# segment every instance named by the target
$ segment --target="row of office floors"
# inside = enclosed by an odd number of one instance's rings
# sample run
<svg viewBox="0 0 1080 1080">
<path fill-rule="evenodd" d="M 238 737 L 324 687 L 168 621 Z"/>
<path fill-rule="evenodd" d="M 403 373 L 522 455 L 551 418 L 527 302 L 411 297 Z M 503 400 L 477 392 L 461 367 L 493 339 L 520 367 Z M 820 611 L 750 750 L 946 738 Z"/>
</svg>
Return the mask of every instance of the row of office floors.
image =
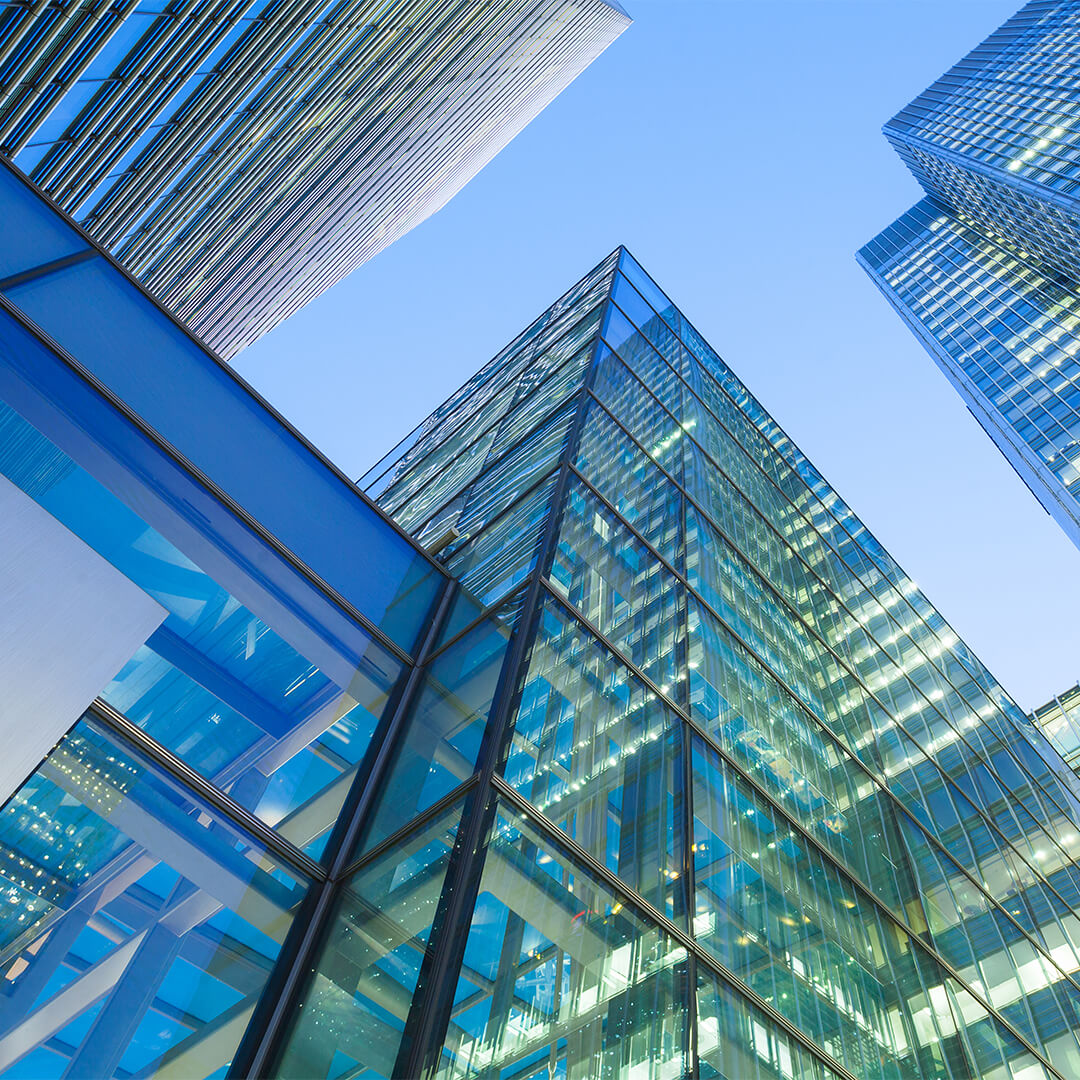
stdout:
<svg viewBox="0 0 1080 1080">
<path fill-rule="evenodd" d="M 45 538 L 61 527 L 160 606 L 157 620 L 89 709 L 0 812 L 0 1076 L 580 1078 L 774 1080 L 1068 1080 L 1080 1074 L 1080 787 L 1075 776 L 902 571 L 624 249 L 615 252 L 529 327 L 361 481 L 366 500 L 12 172 L 0 172 L 0 210 L 24 224 L 0 259 L 0 472 Z"/>
</svg>

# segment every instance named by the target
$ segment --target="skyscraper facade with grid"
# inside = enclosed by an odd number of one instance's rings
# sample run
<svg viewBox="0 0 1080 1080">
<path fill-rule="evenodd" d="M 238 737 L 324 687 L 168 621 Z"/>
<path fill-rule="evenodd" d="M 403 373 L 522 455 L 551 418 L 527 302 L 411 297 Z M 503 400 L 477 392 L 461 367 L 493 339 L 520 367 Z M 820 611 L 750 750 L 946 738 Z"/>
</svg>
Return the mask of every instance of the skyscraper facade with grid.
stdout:
<svg viewBox="0 0 1080 1080">
<path fill-rule="evenodd" d="M 0 1077 L 566 1078 L 793 1080 L 1073 1080 L 1080 1070 L 1080 781 L 751 394 L 625 250 L 615 251 L 502 350 L 356 488 L 15 171 L 1 167 L 0 320 L 0 659 L 6 694 L 0 718 Z"/>
<path fill-rule="evenodd" d="M 437 700 L 415 719 L 383 781 L 371 837 L 391 863 L 403 838 L 449 812 L 465 859 L 450 867 L 433 927 L 443 946 L 419 976 L 417 1024 L 448 1032 L 435 1053 L 420 1043 L 409 1063 L 417 1075 L 640 1076 L 932 1078 L 1068 1077 L 1078 1069 L 1077 780 L 915 586 L 630 255 L 618 250 L 482 370 L 361 481 L 383 509 L 433 550 L 479 607 L 508 628 L 509 649 L 481 730 Z M 326 971 L 340 970 L 351 947 L 344 935 L 326 949 Z M 452 610 L 449 631 L 469 650 L 468 615 Z M 309 1000 L 327 1007 L 336 992 L 327 979 Z M 312 1009 L 307 1047 L 319 1054 L 319 1027 Z M 363 908 L 341 910 L 343 928 Z"/>
<path fill-rule="evenodd" d="M 97 0 L 76 4 L 0 3 L 0 153 L 9 157 L 224 357 L 230 357 L 442 206 L 630 23 L 623 10 L 606 0 Z"/>
<path fill-rule="evenodd" d="M 884 126 L 884 133 L 928 195 L 858 252 L 859 262 L 923 343 L 978 420 L 1042 504 L 1080 547 L 1080 333 L 1080 15 L 1077 0 L 1033 0 Z"/>
</svg>

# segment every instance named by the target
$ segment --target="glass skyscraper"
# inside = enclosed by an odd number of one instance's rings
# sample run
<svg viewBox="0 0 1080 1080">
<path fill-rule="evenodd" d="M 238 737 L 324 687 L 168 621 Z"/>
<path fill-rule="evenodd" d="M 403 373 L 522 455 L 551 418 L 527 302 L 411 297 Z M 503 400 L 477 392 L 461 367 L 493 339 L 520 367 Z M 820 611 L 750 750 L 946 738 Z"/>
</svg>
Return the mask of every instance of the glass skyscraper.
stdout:
<svg viewBox="0 0 1080 1080">
<path fill-rule="evenodd" d="M 230 357 L 442 206 L 616 37 L 631 21 L 617 4 L 604 0 L 125 0 L 59 4 L 0 1 L 0 149 L 223 356 Z"/>
<path fill-rule="evenodd" d="M 858 252 L 859 261 L 952 382 L 971 411 L 1049 513 L 1080 547 L 1080 306 L 1080 102 L 1076 73 L 1080 58 L 1080 4 L 1074 0 L 1033 0 L 885 125 L 883 131 L 928 195 Z"/>
</svg>

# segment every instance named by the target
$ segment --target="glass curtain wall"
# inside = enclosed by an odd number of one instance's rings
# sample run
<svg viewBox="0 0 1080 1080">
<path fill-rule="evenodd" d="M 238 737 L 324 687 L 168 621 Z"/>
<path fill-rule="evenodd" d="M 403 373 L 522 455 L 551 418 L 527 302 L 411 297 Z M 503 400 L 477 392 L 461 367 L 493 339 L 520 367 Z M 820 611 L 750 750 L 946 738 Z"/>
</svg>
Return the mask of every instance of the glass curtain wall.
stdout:
<svg viewBox="0 0 1080 1080">
<path fill-rule="evenodd" d="M 397 1017 L 393 1069 L 356 1062 L 319 1075 L 847 1077 L 888 1078 L 1068 1078 L 1079 1070 L 1080 924 L 1076 918 L 1079 788 L 1052 749 L 907 577 L 633 259 L 620 249 L 499 355 L 361 481 L 479 595 L 448 615 L 449 655 L 498 612 L 507 640 L 503 671 L 473 681 L 486 725 L 459 711 L 452 722 L 418 714 L 400 752 L 401 793 L 386 789 L 387 825 L 359 843 L 358 873 L 384 859 L 389 828 L 418 839 L 453 816 L 453 847 L 446 865 L 432 846 L 443 888 L 419 938 L 424 945 L 409 1014 Z M 451 789 L 448 742 L 465 777 Z M 417 755 L 427 768 L 429 792 L 415 783 Z M 467 650 L 490 656 L 485 630 Z M 313 969 L 336 962 L 331 943 Z M 303 1035 L 300 1020 L 283 1062 Z"/>
</svg>

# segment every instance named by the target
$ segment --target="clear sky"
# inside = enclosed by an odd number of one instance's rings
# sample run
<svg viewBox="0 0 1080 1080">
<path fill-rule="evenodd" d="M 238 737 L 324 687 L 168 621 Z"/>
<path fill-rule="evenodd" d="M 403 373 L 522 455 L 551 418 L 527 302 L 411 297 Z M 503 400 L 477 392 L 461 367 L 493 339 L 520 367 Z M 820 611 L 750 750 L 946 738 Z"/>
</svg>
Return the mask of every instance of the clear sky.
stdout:
<svg viewBox="0 0 1080 1080">
<path fill-rule="evenodd" d="M 620 243 L 625 243 L 1026 709 L 1080 679 L 1080 555 L 1029 494 L 931 361 L 854 262 L 855 250 L 919 198 L 917 186 L 879 132 L 882 123 L 1017 9 L 1022 0 L 623 0 L 635 24 L 444 209 L 241 355 L 235 365 L 265 396 L 350 475 L 358 476 L 582 274 Z"/>
</svg>

